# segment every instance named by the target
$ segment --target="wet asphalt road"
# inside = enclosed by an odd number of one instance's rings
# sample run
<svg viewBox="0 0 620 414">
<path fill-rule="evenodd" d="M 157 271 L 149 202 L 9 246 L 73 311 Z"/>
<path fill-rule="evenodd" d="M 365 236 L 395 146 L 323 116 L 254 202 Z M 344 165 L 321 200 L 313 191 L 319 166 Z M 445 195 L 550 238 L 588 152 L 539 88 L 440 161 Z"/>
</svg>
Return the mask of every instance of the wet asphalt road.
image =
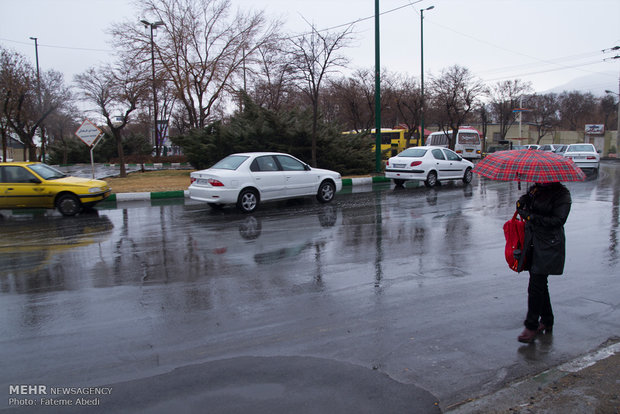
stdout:
<svg viewBox="0 0 620 414">
<path fill-rule="evenodd" d="M 476 177 L 471 185 L 447 184 L 435 189 L 413 186 L 399 189 L 386 185 L 358 188 L 339 195 L 333 204 L 321 205 L 312 200 L 265 205 L 250 217 L 231 209 L 216 213 L 203 205 L 180 200 L 161 205 L 102 206 L 97 214 L 67 219 L 51 212 L 42 216 L 8 215 L 0 223 L 0 410 L 8 407 L 10 384 L 87 387 L 110 384 L 114 389 L 108 408 L 134 410 L 131 401 L 140 401 L 145 412 L 162 412 L 182 406 L 199 408 L 206 401 L 230 401 L 229 395 L 249 395 L 228 412 L 247 412 L 247 406 L 289 399 L 299 405 L 338 400 L 339 394 L 351 412 L 375 412 L 371 401 L 394 401 L 394 413 L 416 401 L 425 403 L 414 412 L 433 412 L 436 400 L 443 411 L 468 398 L 494 391 L 508 382 L 567 361 L 620 336 L 620 268 L 619 245 L 620 163 L 604 163 L 598 178 L 568 184 L 574 203 L 566 226 L 567 258 L 564 276 L 550 277 L 550 288 L 556 319 L 553 337 L 528 346 L 516 342 L 526 310 L 527 275 L 511 272 L 505 263 L 502 224 L 514 213 L 514 203 L 520 194 L 516 183 L 493 182 Z M 297 388 L 285 389 L 275 378 L 303 381 Z M 304 388 L 303 380 L 329 384 L 325 389 Z M 276 406 L 281 413 L 292 407 Z"/>
</svg>

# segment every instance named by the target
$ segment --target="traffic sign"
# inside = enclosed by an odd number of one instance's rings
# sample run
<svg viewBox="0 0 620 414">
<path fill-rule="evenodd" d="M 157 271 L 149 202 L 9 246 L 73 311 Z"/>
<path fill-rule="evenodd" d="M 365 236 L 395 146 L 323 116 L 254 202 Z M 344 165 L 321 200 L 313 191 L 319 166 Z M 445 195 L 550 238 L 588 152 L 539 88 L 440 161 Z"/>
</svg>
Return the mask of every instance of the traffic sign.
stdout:
<svg viewBox="0 0 620 414">
<path fill-rule="evenodd" d="M 86 144 L 91 148 L 97 140 L 103 133 L 99 128 L 87 119 L 86 119 L 74 134 L 79 138 Z"/>
</svg>

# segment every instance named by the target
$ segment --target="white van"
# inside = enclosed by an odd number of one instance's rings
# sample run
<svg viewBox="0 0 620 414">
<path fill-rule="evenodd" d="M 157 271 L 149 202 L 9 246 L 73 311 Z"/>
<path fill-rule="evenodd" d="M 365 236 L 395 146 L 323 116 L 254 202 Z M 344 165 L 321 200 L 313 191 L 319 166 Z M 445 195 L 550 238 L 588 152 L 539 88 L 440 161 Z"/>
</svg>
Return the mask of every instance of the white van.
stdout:
<svg viewBox="0 0 620 414">
<path fill-rule="evenodd" d="M 467 127 L 463 127 L 458 130 L 456 143 L 455 144 L 455 152 L 464 158 L 469 159 L 481 159 L 481 146 L 480 133 L 475 128 Z M 448 147 L 451 138 L 452 132 L 450 131 L 447 132 L 439 131 L 430 134 L 427 139 L 425 145 L 432 146 Z"/>
</svg>

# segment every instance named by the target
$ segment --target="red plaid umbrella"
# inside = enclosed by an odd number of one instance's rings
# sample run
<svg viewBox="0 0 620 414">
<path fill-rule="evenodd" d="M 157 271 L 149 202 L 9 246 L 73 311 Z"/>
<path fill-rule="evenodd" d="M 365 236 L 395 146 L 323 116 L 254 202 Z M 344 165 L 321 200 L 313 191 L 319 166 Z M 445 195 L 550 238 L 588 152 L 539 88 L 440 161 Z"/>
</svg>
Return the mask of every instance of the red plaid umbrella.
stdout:
<svg viewBox="0 0 620 414">
<path fill-rule="evenodd" d="M 554 182 L 583 181 L 586 177 L 582 170 L 571 159 L 555 153 L 544 151 L 524 149 L 501 151 L 488 155 L 475 166 L 472 172 L 494 180 L 543 183 Z"/>
</svg>

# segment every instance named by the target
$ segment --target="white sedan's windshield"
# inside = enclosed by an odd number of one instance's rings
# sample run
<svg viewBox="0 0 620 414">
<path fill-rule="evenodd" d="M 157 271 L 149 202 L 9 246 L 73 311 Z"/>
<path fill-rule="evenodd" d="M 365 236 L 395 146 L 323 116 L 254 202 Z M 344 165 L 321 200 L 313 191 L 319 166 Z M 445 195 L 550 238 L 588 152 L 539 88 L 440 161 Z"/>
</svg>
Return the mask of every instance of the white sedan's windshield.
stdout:
<svg viewBox="0 0 620 414">
<path fill-rule="evenodd" d="M 592 145 L 572 145 L 568 147 L 568 152 L 595 152 Z"/>
<path fill-rule="evenodd" d="M 244 161 L 248 159 L 248 156 L 231 155 L 219 161 L 214 165 L 210 168 L 215 169 L 236 170 Z"/>
<path fill-rule="evenodd" d="M 399 157 L 414 157 L 418 158 L 424 156 L 426 152 L 426 149 L 413 148 L 409 148 L 402 152 L 397 155 Z"/>
</svg>

